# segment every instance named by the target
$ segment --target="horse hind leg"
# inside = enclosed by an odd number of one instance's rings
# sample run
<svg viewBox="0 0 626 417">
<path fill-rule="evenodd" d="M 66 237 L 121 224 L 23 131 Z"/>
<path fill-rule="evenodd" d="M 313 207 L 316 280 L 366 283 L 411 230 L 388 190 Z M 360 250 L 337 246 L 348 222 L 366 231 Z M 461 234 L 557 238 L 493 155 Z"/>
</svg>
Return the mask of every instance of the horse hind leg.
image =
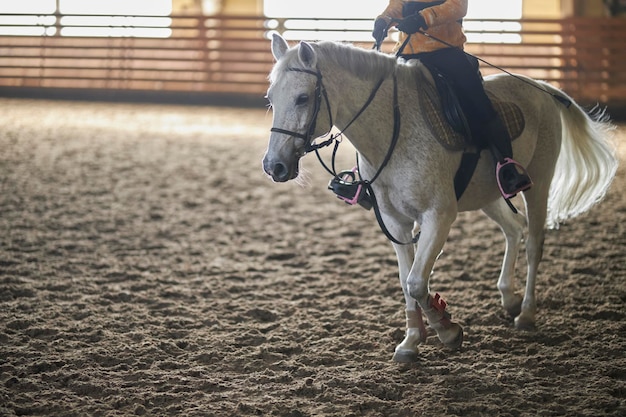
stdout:
<svg viewBox="0 0 626 417">
<path fill-rule="evenodd" d="M 542 186 L 536 184 L 532 189 L 524 193 L 528 220 L 528 235 L 526 241 L 526 253 L 528 268 L 527 273 L 526 286 L 520 314 L 515 319 L 515 327 L 521 330 L 531 330 L 535 328 L 536 304 L 535 287 L 539 264 L 542 258 L 545 234 L 545 226 L 547 214 L 548 189 L 549 183 Z"/>
<path fill-rule="evenodd" d="M 499 199 L 482 209 L 486 215 L 498 224 L 504 234 L 506 242 L 505 253 L 500 274 L 497 285 L 501 295 L 501 302 L 503 307 L 511 317 L 515 318 L 521 313 L 523 297 L 516 292 L 515 275 L 515 266 L 523 236 L 523 232 L 526 225 L 526 218 L 522 215 L 511 210 L 503 199 Z"/>
</svg>

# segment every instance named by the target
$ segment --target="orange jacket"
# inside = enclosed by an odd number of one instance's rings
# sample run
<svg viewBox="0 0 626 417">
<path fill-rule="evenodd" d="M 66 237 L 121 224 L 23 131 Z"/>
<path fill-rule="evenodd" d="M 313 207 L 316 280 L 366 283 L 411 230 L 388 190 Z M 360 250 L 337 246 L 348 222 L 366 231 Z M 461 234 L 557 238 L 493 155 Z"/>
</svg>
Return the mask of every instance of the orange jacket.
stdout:
<svg viewBox="0 0 626 417">
<path fill-rule="evenodd" d="M 467 14 L 468 0 L 446 0 L 441 4 L 432 6 L 423 9 L 420 13 L 424 18 L 428 26 L 426 32 L 457 47 L 463 49 L 466 40 L 460 20 Z M 445 48 L 448 46 L 427 37 L 419 33 L 414 33 L 401 54 L 415 54 Z M 402 10 L 404 4 L 414 2 L 405 0 L 390 0 L 388 6 L 379 17 L 383 18 L 388 22 L 389 26 L 394 26 L 398 24 L 391 19 L 403 19 Z M 400 32 L 400 39 L 394 50 L 400 48 L 407 35 L 404 33 Z M 433 0 L 417 0 L 416 3 L 429 3 Z"/>
</svg>

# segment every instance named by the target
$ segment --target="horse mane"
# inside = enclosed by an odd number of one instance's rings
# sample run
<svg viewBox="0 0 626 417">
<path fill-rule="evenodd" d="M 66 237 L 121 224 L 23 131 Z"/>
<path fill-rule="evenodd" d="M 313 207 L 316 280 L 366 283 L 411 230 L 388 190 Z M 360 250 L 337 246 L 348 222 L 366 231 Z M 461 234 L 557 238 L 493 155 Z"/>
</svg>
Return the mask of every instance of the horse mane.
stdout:
<svg viewBox="0 0 626 417">
<path fill-rule="evenodd" d="M 362 79 L 379 79 L 381 75 L 391 75 L 398 64 L 396 56 L 380 53 L 374 50 L 368 50 L 356 47 L 350 44 L 341 43 L 329 41 L 325 41 L 316 44 L 319 52 L 338 64 L 342 67 L 347 69 L 356 76 Z"/>
<path fill-rule="evenodd" d="M 322 41 L 311 44 L 318 54 L 321 60 L 327 59 L 336 63 L 361 79 L 378 79 L 382 76 L 386 76 L 391 75 L 398 64 L 396 57 L 373 50 L 366 50 L 349 44 L 331 41 Z M 270 75 L 270 80 L 273 82 L 276 78 L 277 73 L 287 68 L 299 65 L 297 48 L 291 48 L 277 64 Z"/>
</svg>

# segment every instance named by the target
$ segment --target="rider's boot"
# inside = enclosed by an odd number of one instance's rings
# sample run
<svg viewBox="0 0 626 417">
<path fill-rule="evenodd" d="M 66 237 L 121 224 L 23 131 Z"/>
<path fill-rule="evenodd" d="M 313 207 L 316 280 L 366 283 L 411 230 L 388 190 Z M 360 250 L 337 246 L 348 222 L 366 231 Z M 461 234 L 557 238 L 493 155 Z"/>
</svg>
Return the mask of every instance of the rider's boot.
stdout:
<svg viewBox="0 0 626 417">
<path fill-rule="evenodd" d="M 512 158 L 512 148 L 510 135 L 499 117 L 495 117 L 494 119 L 487 123 L 485 127 L 486 137 L 496 162 L 496 178 L 499 189 L 502 195 L 506 199 L 510 199 L 520 192 L 528 190 L 533 184 L 531 179 L 526 170 L 523 166 Z"/>
</svg>

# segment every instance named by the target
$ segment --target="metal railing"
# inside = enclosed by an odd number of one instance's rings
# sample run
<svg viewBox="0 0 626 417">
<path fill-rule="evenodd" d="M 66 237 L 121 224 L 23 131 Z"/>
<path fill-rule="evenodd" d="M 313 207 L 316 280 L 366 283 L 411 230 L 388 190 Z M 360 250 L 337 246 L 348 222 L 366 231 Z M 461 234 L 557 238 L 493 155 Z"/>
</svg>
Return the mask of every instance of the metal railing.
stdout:
<svg viewBox="0 0 626 417">
<path fill-rule="evenodd" d="M 139 91 L 229 95 L 243 97 L 262 97 L 267 88 L 267 76 L 273 64 L 267 32 L 274 30 L 296 39 L 316 40 L 322 38 L 351 41 L 360 46 L 371 48 L 371 20 L 319 19 L 275 19 L 259 16 L 224 16 L 184 15 L 164 17 L 145 16 L 119 17 L 111 23 L 100 16 L 40 15 L 0 15 L 0 94 L 9 89 L 41 89 Z M 466 31 L 470 40 L 483 36 L 493 40 L 488 43 L 469 42 L 466 50 L 489 62 L 513 72 L 548 81 L 562 88 L 576 99 L 584 103 L 626 103 L 626 26 L 620 18 L 572 18 L 560 20 L 535 19 L 466 21 Z M 498 72 L 493 68 L 482 65 L 483 74 Z M 391 51 L 394 42 L 385 42 L 384 50 Z M 498 43 L 497 39 L 510 40 L 513 34 L 514 42 Z M 79 36 L 82 27 L 91 36 Z"/>
</svg>

